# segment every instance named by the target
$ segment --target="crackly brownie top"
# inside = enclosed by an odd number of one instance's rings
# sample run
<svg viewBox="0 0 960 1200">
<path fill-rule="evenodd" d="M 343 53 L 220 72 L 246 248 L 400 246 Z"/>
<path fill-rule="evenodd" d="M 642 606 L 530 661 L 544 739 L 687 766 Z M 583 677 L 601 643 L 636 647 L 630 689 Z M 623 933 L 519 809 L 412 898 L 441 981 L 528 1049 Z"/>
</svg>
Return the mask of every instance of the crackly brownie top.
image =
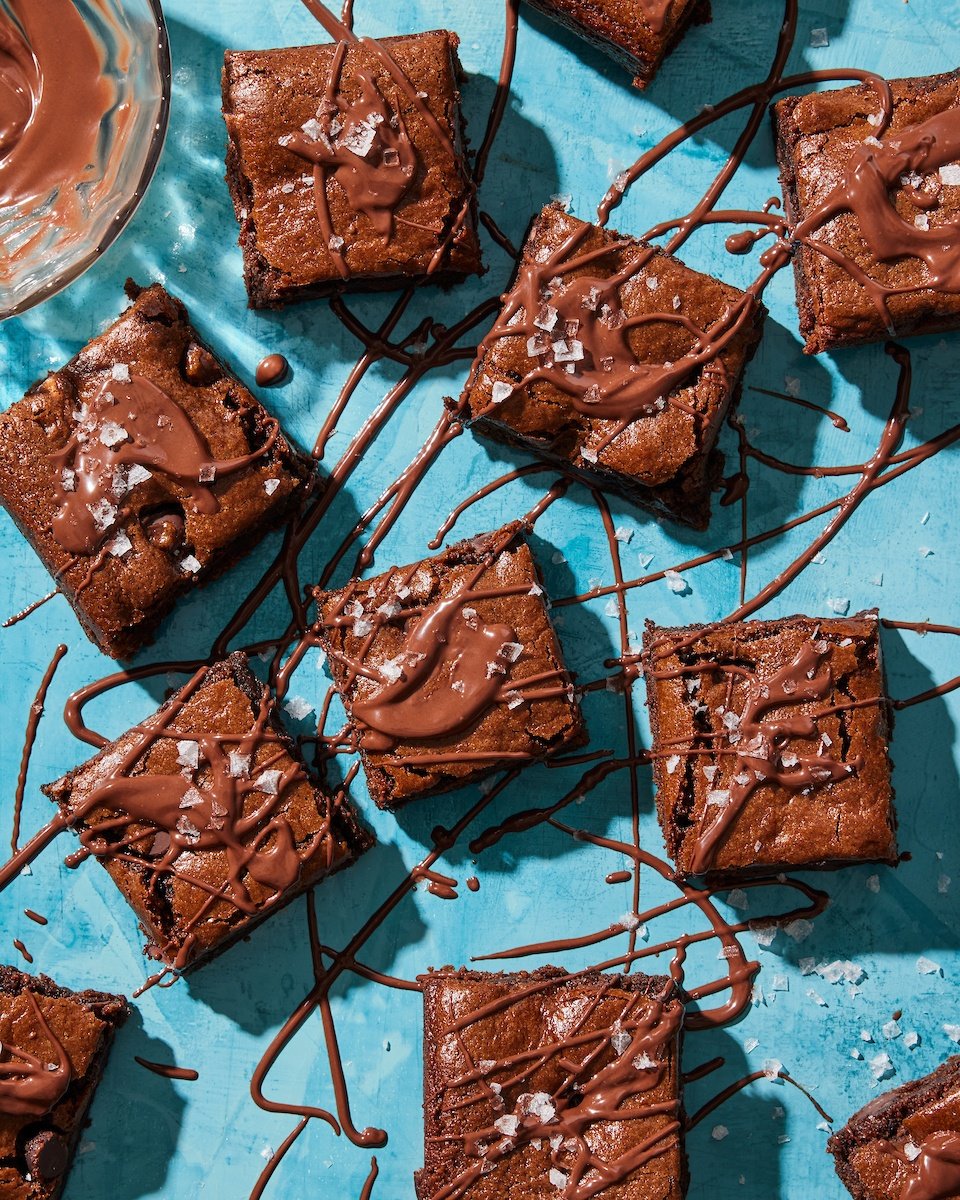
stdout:
<svg viewBox="0 0 960 1200">
<path fill-rule="evenodd" d="M 774 864 L 813 864 L 840 858 L 895 858 L 888 751 L 888 703 L 883 689 L 877 616 L 866 614 L 848 619 L 793 618 L 668 629 L 646 624 L 643 659 L 653 728 L 659 805 L 670 852 L 682 870 L 691 872 Z"/>
<path fill-rule="evenodd" d="M 653 247 L 582 222 L 554 203 L 541 212 L 527 239 L 516 279 L 496 325 L 481 343 L 466 391 L 470 418 L 485 417 L 529 438 L 569 442 L 569 457 L 586 469 L 597 463 L 652 487 L 673 479 L 687 463 L 709 450 L 752 337 L 757 308 L 753 298 L 692 269 Z"/>
<path fill-rule="evenodd" d="M 308 467 L 284 439 L 276 422 L 200 342 L 182 305 L 158 285 L 139 291 L 131 287 L 134 303 L 107 331 L 88 344 L 69 364 L 48 376 L 0 418 L 0 496 L 52 571 L 64 573 L 66 590 L 75 594 L 95 627 L 118 632 L 213 560 L 305 484 Z"/>
<path fill-rule="evenodd" d="M 392 800 L 422 789 L 434 777 L 487 768 L 511 753 L 520 759 L 539 756 L 578 735 L 582 726 L 528 546 L 519 538 L 519 524 L 454 545 L 438 557 L 386 572 L 372 580 L 355 581 L 338 592 L 318 592 L 318 637 L 328 651 L 334 678 L 345 699 L 366 761 L 392 773 Z"/>
<path fill-rule="evenodd" d="M 156 941 L 155 954 L 182 967 L 218 943 L 238 925 L 272 905 L 309 870 L 331 869 L 352 855 L 354 843 L 364 845 L 343 802 L 322 792 L 311 780 L 274 716 L 274 698 L 251 672 L 240 653 L 199 672 L 154 714 L 64 778 L 44 788 L 80 834 L 81 848 L 71 863 L 93 854 L 103 862 Z"/>
<path fill-rule="evenodd" d="M 87 1101 L 89 1089 L 97 1083 L 90 1072 L 112 1027 L 121 1023 L 127 1015 L 127 1004 L 121 997 L 90 991 L 75 993 L 60 987 L 46 976 L 29 976 L 10 966 L 0 967 L 0 1182 L 17 1183 L 32 1174 L 39 1188 L 58 1178 L 68 1167 L 68 1144 L 59 1134 L 69 1135 Z"/>
<path fill-rule="evenodd" d="M 419 1200 L 458 1195 L 473 1200 L 572 1198 L 597 1194 L 615 1200 L 672 1200 L 681 1196 L 683 1171 L 677 1052 L 683 1009 L 666 977 L 604 975 L 593 971 L 571 976 L 553 967 L 513 976 L 447 969 L 422 976 L 425 1020 L 425 1166 L 416 1179 Z"/>
<path fill-rule="evenodd" d="M 952 1057 L 927 1076 L 880 1095 L 853 1116 L 846 1126 L 831 1137 L 828 1147 L 835 1156 L 840 1177 L 864 1200 L 947 1200 L 960 1194 L 960 1057 Z"/>
<path fill-rule="evenodd" d="M 392 276 L 415 265 L 424 273 L 441 267 L 476 269 L 476 239 L 467 217 L 472 196 L 461 147 L 456 54 L 457 36 L 445 30 L 409 36 L 263 51 L 227 53 L 224 75 L 224 108 L 245 191 L 240 218 L 252 220 L 257 251 L 288 287 L 304 287 L 321 280 L 376 275 Z"/>
<path fill-rule="evenodd" d="M 870 84 L 780 100 L 774 112 L 788 158 L 787 170 L 796 193 L 797 236 L 806 246 L 801 252 L 816 319 L 844 336 L 901 322 L 919 310 L 932 316 L 960 310 L 960 169 L 955 165 L 960 139 L 960 72 L 891 82 L 889 86 Z"/>
</svg>

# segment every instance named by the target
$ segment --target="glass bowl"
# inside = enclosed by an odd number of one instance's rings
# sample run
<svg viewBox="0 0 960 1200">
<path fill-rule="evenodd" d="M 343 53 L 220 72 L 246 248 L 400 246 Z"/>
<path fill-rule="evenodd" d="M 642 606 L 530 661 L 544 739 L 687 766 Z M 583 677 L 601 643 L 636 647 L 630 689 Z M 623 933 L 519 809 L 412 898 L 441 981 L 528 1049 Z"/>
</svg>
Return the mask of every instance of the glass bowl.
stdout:
<svg viewBox="0 0 960 1200">
<path fill-rule="evenodd" d="M 21 313 L 68 285 L 96 261 L 130 221 L 152 178 L 162 149 L 168 121 L 171 85 L 171 65 L 167 32 L 159 0 L 72 0 L 102 53 L 103 75 L 113 89 L 112 101 L 101 121 L 95 159 L 80 181 L 57 185 L 49 195 L 0 207 L 0 320 Z M 0 0 L 0 14 L 16 19 L 16 1 Z M 62 214 L 65 202 L 80 219 L 63 221 Z"/>
</svg>

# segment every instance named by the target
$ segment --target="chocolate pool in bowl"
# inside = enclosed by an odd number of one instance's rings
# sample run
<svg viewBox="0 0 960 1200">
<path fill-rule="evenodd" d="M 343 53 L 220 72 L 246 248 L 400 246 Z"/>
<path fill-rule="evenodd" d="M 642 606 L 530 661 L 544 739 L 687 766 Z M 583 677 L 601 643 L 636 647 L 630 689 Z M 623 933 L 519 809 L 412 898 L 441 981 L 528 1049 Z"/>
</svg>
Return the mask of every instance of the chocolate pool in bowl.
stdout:
<svg viewBox="0 0 960 1200">
<path fill-rule="evenodd" d="M 159 0 L 0 0 L 0 319 L 24 311 L 70 283 L 108 247 L 130 219 L 152 178 L 166 131 L 170 90 L 170 62 L 167 36 Z"/>
</svg>

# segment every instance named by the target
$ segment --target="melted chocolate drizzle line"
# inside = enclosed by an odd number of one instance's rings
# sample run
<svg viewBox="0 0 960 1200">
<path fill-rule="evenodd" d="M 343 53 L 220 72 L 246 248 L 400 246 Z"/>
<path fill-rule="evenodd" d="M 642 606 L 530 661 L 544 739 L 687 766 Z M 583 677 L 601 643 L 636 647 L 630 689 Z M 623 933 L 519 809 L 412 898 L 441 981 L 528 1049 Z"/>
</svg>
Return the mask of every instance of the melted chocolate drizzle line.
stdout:
<svg viewBox="0 0 960 1200">
<path fill-rule="evenodd" d="M 134 1059 L 140 1066 L 157 1075 L 171 1080 L 188 1081 L 196 1081 L 199 1077 L 198 1071 L 188 1068 L 184 1068 L 169 1064 L 157 1063 L 135 1055 Z"/>
<path fill-rule="evenodd" d="M 35 697 L 30 707 L 28 720 L 18 774 L 14 800 L 14 814 L 11 838 L 11 852 L 17 854 L 22 811 L 30 760 L 40 721 L 43 715 L 47 692 L 60 662 L 67 652 L 67 645 L 59 644 L 42 678 Z"/>
<path fill-rule="evenodd" d="M 17 624 L 31 615 L 38 609 L 56 596 L 59 591 L 58 587 L 54 589 L 19 612 L 8 618 L 3 622 L 1 627 L 5 629 L 10 628 Z"/>
</svg>

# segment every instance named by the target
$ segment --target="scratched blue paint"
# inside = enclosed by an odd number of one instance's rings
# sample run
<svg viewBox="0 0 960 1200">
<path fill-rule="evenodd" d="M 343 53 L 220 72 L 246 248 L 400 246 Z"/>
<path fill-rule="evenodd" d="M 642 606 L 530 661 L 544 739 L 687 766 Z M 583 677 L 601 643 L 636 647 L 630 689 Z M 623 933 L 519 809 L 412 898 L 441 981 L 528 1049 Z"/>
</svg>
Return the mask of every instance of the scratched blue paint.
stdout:
<svg viewBox="0 0 960 1200">
<path fill-rule="evenodd" d="M 825 878 L 833 903 L 803 944 L 781 935 L 759 954 L 764 999 L 735 1028 L 686 1040 L 686 1068 L 722 1053 L 725 1069 L 688 1090 L 688 1109 L 770 1057 L 780 1060 L 840 1120 L 876 1093 L 866 1060 L 886 1050 L 900 1082 L 930 1069 L 954 1048 L 941 1026 L 957 1019 L 960 898 L 956 696 L 903 712 L 894 743 L 902 845 L 914 856 L 897 871 L 854 869 Z M 223 181 L 219 73 L 223 49 L 303 43 L 317 32 L 297 0 L 167 0 L 176 74 L 171 132 L 156 180 L 129 230 L 84 280 L 0 333 L 3 404 L 68 355 L 121 308 L 123 278 L 162 279 L 186 300 L 201 331 L 248 376 L 264 352 L 281 350 L 293 363 L 293 379 L 268 400 L 308 445 L 360 349 L 321 303 L 259 315 L 246 311 L 233 216 Z M 247 1081 L 266 1044 L 310 985 L 304 903 L 298 902 L 190 982 L 145 995 L 120 1039 L 67 1193 L 70 1200 L 246 1196 L 265 1159 L 291 1129 L 292 1118 L 261 1113 L 250 1100 Z M 614 175 L 683 119 L 765 73 L 782 12 L 775 0 L 715 0 L 716 23 L 692 32 L 645 95 L 634 94 L 620 70 L 540 18 L 524 13 L 514 90 L 481 201 L 515 241 L 538 206 L 562 193 L 587 217 Z M 421 891 L 406 901 L 364 949 L 363 961 L 400 976 L 528 940 L 605 927 L 629 907 L 628 888 L 603 884 L 620 859 L 541 828 L 471 859 L 458 848 L 439 867 L 460 879 L 477 873 L 481 889 L 449 904 Z M 957 622 L 956 508 L 960 467 L 952 450 L 874 494 L 837 539 L 766 611 L 827 612 L 830 598 L 899 618 Z M 757 445 L 799 463 L 860 463 L 874 446 L 894 393 L 895 365 L 876 347 L 809 362 L 800 354 L 790 276 L 784 273 L 768 291 L 771 318 L 743 400 L 744 421 Z M 52 850 L 0 898 L 5 957 L 22 936 L 42 969 L 68 984 L 132 992 L 146 973 L 133 920 L 106 874 L 94 865 L 70 873 Z M 694 1200 L 839 1198 L 816 1113 L 795 1090 L 762 1081 L 734 1099 L 689 1137 Z M 350 979 L 336 986 L 334 1005 L 356 1125 L 382 1124 L 391 1132 L 375 1194 L 385 1200 L 412 1196 L 412 1172 L 421 1160 L 419 997 Z M 60 598 L 1 637 L 3 827 L 8 828 L 26 706 L 57 642 L 69 642 L 32 763 L 24 816 L 29 831 L 49 815 L 38 787 L 85 756 L 55 718 L 69 690 L 109 670 Z M 791 70 L 856 64 L 894 75 L 952 69 L 960 51 L 960 6 L 940 0 L 804 2 Z M 355 796 L 381 843 L 360 865 L 318 891 L 322 939 L 341 946 L 423 853 L 433 824 L 449 821 L 477 798 L 473 788 L 417 806 L 397 819 L 375 812 L 360 785 Z M 443 25 L 460 31 L 472 138 L 478 142 L 498 71 L 501 6 L 496 0 L 409 0 L 401 6 L 357 2 L 358 23 L 374 36 Z M 358 471 L 307 554 L 307 578 L 369 500 L 404 467 L 463 378 L 456 364 L 419 384 Z M 451 501 L 522 460 L 465 435 L 442 454 L 379 555 L 379 564 L 417 558 Z M 731 118 L 683 146 L 629 197 L 613 221 L 633 233 L 689 208 L 723 162 L 740 125 Z M 606 542 L 588 495 L 577 487 L 538 524 L 536 546 L 551 592 L 557 597 L 612 578 Z M 358 1196 L 370 1155 L 316 1122 L 292 1149 L 267 1191 L 273 1200 Z M 179 610 L 144 661 L 199 654 L 269 561 L 275 541 Z M 689 594 L 676 596 L 661 582 L 630 594 L 630 626 L 718 618 L 736 604 L 738 565 L 722 561 L 688 574 Z M 634 533 L 621 547 L 626 575 L 675 564 L 737 537 L 738 511 L 720 510 L 708 535 L 679 533 L 614 500 L 615 521 Z M 958 421 L 958 337 L 915 340 L 912 445 Z M 319 1023 L 310 1019 L 276 1065 L 266 1090 L 275 1100 L 331 1105 L 331 1089 Z M 892 693 L 907 696 L 960 673 L 960 642 L 896 634 L 885 639 Z M 839 494 L 837 481 L 782 476 L 758 467 L 750 493 L 750 529 L 771 528 Z M 567 656 L 583 679 L 596 678 L 615 644 L 615 621 L 600 600 L 557 614 Z M 14 612 L 49 589 L 45 572 L 6 518 L 0 520 L 3 612 Z M 489 275 L 445 295 L 423 292 L 410 325 L 428 311 L 449 323 L 507 281 L 507 259 L 488 244 Z M 755 208 L 778 189 L 766 125 L 724 201 Z M 572 813 L 587 829 L 629 836 L 626 781 L 616 776 Z M 164 680 L 115 693 L 89 710 L 94 726 L 114 735 L 155 706 Z M 538 476 L 503 489 L 464 517 L 462 534 L 492 527 L 528 509 L 542 482 Z M 683 253 L 693 266 L 745 284 L 753 264 L 726 255 L 718 229 L 695 235 Z M 749 560 L 751 594 L 791 560 L 818 527 L 815 523 L 759 547 Z M 535 768 L 493 805 L 492 817 L 559 795 L 572 775 Z M 623 700 L 601 691 L 586 702 L 595 743 L 624 750 Z M 331 447 L 338 452 L 396 375 L 390 367 L 370 373 Z M 853 960 L 866 972 L 857 993 L 800 972 L 800 959 Z M 843 413 L 852 432 L 750 389 L 782 389 L 796 379 L 804 396 Z M 167 1083 L 134 1065 L 133 1054 L 198 1068 L 200 1083 Z M 640 775 L 642 844 L 660 851 L 648 777 Z M 312 660 L 300 671 L 293 690 L 316 703 L 327 685 Z M 915 1050 L 880 1033 L 895 1008 L 921 1040 Z M 784 910 L 790 896 L 752 892 L 750 916 Z M 284 619 L 277 595 L 254 622 L 254 636 L 272 632 Z M 691 962 L 690 977 L 705 980 L 718 971 L 713 944 Z M 352 301 L 362 319 L 374 324 L 387 299 Z M 667 885 L 644 876 L 642 906 L 666 897 Z M 655 930 L 656 938 L 696 926 L 684 915 Z M 810 29 L 826 27 L 830 46 L 810 48 Z M 43 929 L 21 915 L 27 906 L 51 918 Z M 640 695 L 634 715 L 642 738 L 648 733 Z M 943 969 L 920 975 L 921 954 Z"/>
</svg>

